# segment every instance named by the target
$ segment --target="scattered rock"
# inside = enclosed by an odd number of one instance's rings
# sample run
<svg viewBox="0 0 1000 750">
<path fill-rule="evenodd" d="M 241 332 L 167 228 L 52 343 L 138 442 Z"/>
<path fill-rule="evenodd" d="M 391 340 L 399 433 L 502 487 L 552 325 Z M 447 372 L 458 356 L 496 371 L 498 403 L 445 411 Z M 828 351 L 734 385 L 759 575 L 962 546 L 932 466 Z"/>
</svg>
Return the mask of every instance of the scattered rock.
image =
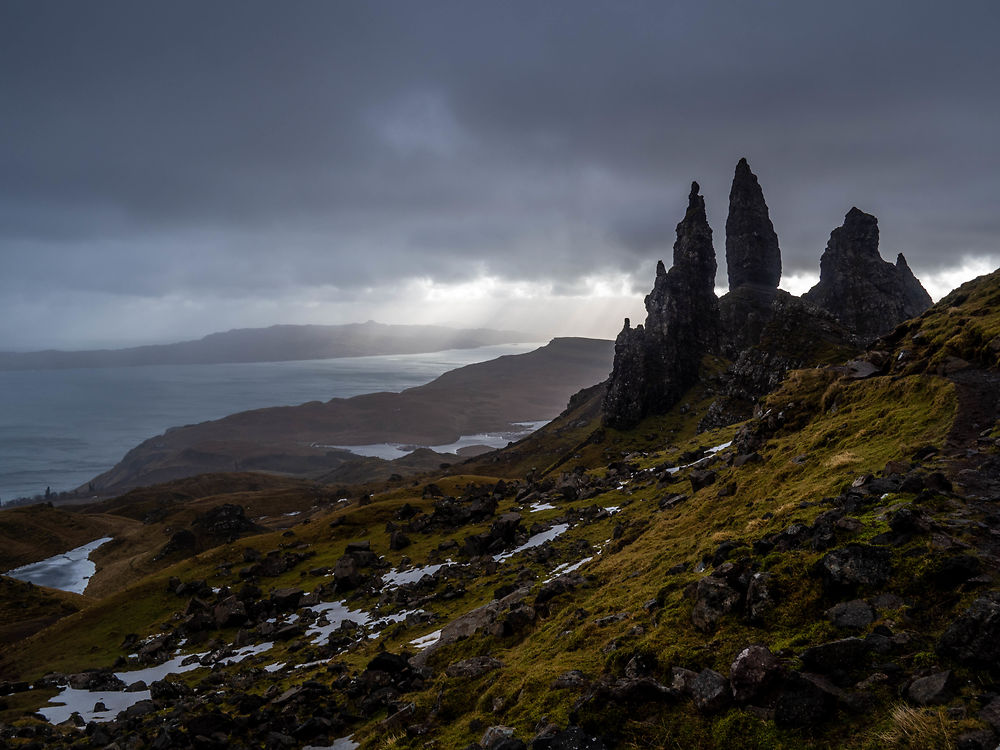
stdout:
<svg viewBox="0 0 1000 750">
<path fill-rule="evenodd" d="M 914 680 L 910 685 L 907 691 L 907 695 L 910 700 L 920 705 L 935 705 L 945 703 L 950 699 L 952 692 L 952 672 L 944 671 Z"/>
<path fill-rule="evenodd" d="M 754 701 L 772 689 L 778 682 L 783 672 L 782 663 L 763 645 L 752 645 L 742 650 L 737 656 L 730 668 L 730 680 L 733 698 L 738 702 L 743 703 Z"/>
<path fill-rule="evenodd" d="M 732 699 L 729 682 L 722 674 L 710 669 L 703 669 L 690 684 L 690 693 L 697 709 L 704 713 L 715 713 L 726 707 Z"/>
<path fill-rule="evenodd" d="M 489 656 L 477 656 L 452 663 L 445 670 L 446 675 L 453 678 L 474 678 L 503 667 L 503 663 L 497 659 Z"/>
</svg>

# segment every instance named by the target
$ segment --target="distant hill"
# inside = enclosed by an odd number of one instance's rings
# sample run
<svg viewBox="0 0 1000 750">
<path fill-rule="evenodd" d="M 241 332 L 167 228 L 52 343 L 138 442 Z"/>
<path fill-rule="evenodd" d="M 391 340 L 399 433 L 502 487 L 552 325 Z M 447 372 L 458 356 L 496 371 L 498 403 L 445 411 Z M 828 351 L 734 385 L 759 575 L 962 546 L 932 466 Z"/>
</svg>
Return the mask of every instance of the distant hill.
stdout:
<svg viewBox="0 0 1000 750">
<path fill-rule="evenodd" d="M 408 325 L 388 325 L 369 321 L 365 323 L 330 326 L 314 325 L 277 325 L 266 328 L 246 328 L 211 334 L 200 339 L 170 344 L 141 346 L 132 348 L 72 351 L 50 350 L 31 352 L 0 352 L 0 370 L 61 369 L 173 364 L 207 364 L 284 361 L 396 354 L 411 354 L 451 349 L 460 349 L 536 340 L 536 336 L 521 332 L 486 329 L 460 329 L 438 326 Z"/>
<path fill-rule="evenodd" d="M 421 445 L 442 445 L 457 440 L 460 436 L 517 430 L 515 423 L 550 419 L 558 415 L 575 392 L 607 378 L 615 349 L 612 341 L 578 338 L 558 338 L 530 353 L 504 356 L 453 370 L 426 384 L 397 393 L 372 393 L 349 398 L 240 412 L 218 420 L 173 428 L 134 447 L 116 466 L 88 483 L 90 494 L 112 495 L 136 487 L 209 472 L 228 471 L 270 471 L 299 476 L 320 477 L 359 457 L 331 446 L 393 442 Z"/>
</svg>

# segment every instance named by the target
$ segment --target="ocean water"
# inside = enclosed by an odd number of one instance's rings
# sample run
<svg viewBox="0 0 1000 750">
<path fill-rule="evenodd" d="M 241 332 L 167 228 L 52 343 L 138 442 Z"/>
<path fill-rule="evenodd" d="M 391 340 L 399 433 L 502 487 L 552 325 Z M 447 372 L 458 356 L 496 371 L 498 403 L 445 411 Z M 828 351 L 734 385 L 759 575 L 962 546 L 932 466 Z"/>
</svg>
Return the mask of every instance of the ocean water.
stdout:
<svg viewBox="0 0 1000 750">
<path fill-rule="evenodd" d="M 0 372 L 0 501 L 43 494 L 48 486 L 54 492 L 74 489 L 116 464 L 129 449 L 169 428 L 219 418 L 238 411 L 385 391 L 396 392 L 428 382 L 448 370 L 505 355 L 531 351 L 542 344 L 526 343 L 427 353 L 286 362 L 206 365 L 169 365 L 114 368 Z"/>
</svg>

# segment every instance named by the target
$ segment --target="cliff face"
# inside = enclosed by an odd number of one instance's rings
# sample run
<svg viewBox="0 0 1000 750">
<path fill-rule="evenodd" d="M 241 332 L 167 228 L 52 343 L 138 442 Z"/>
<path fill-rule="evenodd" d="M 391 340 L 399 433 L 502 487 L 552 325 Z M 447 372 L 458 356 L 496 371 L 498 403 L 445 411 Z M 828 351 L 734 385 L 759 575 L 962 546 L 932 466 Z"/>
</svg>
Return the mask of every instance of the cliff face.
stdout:
<svg viewBox="0 0 1000 750">
<path fill-rule="evenodd" d="M 867 341 L 891 331 L 898 324 L 921 313 L 931 306 L 932 300 L 909 268 L 902 254 L 898 255 L 895 265 L 883 260 L 878 251 L 879 234 L 877 218 L 854 207 L 848 212 L 843 225 L 832 232 L 826 249 L 822 255 L 820 281 L 802 297 L 808 301 L 832 313 L 848 328 Z"/>
<path fill-rule="evenodd" d="M 629 320 L 616 340 L 614 366 L 604 403 L 605 423 L 611 427 L 626 428 L 635 424 L 647 414 L 658 413 L 670 408 L 697 379 L 702 355 L 716 346 L 718 335 L 718 304 L 714 292 L 714 281 L 717 267 L 711 229 L 707 221 L 704 198 L 698 194 L 699 186 L 693 182 L 685 217 L 677 226 L 677 239 L 674 245 L 673 265 L 669 271 L 659 261 L 653 289 L 645 300 L 647 316 L 645 325 L 631 329 Z"/>
</svg>

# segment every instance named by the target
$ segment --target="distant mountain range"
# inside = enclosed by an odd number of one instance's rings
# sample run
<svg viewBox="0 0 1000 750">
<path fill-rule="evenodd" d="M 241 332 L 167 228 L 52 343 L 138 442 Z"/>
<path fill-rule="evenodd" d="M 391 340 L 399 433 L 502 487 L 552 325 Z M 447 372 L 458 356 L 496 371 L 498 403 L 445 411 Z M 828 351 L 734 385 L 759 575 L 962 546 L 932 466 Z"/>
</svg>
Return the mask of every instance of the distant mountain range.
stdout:
<svg viewBox="0 0 1000 750">
<path fill-rule="evenodd" d="M 51 350 L 28 352 L 0 352 L 0 370 L 88 368 L 170 364 L 207 364 L 284 361 L 396 354 L 409 354 L 533 341 L 537 336 L 521 332 L 486 329 L 460 329 L 438 326 L 410 325 L 388 325 L 369 321 L 365 323 L 329 326 L 317 325 L 277 325 L 266 328 L 246 328 L 211 334 L 197 340 L 168 344 L 115 349 L 73 351 Z"/>
</svg>

